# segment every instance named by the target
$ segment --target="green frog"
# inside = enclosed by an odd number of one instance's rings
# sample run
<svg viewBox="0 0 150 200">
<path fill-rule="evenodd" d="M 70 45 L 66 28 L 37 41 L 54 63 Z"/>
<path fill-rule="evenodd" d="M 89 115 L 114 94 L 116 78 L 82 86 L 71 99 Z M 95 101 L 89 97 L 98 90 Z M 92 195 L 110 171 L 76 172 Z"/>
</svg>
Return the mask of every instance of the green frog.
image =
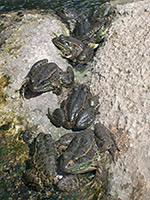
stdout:
<svg viewBox="0 0 150 200">
<path fill-rule="evenodd" d="M 52 41 L 57 48 L 61 50 L 62 56 L 63 57 L 67 58 L 69 60 L 74 64 L 78 66 L 81 66 L 79 65 L 87 63 L 93 58 L 94 52 L 94 50 L 76 38 L 71 36 L 67 36 L 61 35 L 58 37 L 56 37 L 52 39 Z"/>
<path fill-rule="evenodd" d="M 48 109 L 48 117 L 53 124 L 58 127 L 62 126 L 67 129 L 71 129 L 75 131 L 85 129 L 91 125 L 95 118 L 97 113 L 98 98 L 97 97 L 92 95 L 88 86 L 82 84 L 78 86 L 74 86 L 71 91 L 68 95 L 67 99 L 62 102 L 60 108 L 55 109 L 53 113 L 50 112 L 50 109 Z"/>
<path fill-rule="evenodd" d="M 67 134 L 63 136 L 56 142 L 57 148 L 63 152 L 59 158 L 58 164 L 60 169 L 67 174 L 69 174 L 59 181 L 58 185 L 60 190 L 65 191 L 70 191 L 73 185 L 77 192 L 72 194 L 75 199 L 91 200 L 95 199 L 99 199 L 107 197 L 107 192 L 106 192 L 108 185 L 108 170 L 113 159 L 114 162 L 115 153 L 118 148 L 114 136 L 109 129 L 100 123 L 98 123 L 94 126 L 94 130 L 87 129 L 78 133 L 72 134 Z M 64 142 L 63 149 L 60 144 Z M 64 200 L 66 197 L 64 194 Z M 85 181 L 85 176 L 87 178 Z M 67 147 L 67 143 L 69 144 Z M 59 199 L 63 199 L 62 197 Z"/>
<path fill-rule="evenodd" d="M 75 174 L 79 174 L 95 170 L 97 167 L 101 168 L 101 171 L 103 171 L 103 165 L 106 166 L 106 161 L 104 162 L 107 156 L 106 156 L 105 152 L 108 151 L 111 156 L 112 160 L 114 160 L 115 151 L 119 149 L 118 148 L 116 144 L 115 139 L 113 135 L 110 131 L 110 130 L 100 123 L 97 123 L 94 128 L 94 131 L 90 130 L 92 129 L 87 129 L 78 133 L 74 135 L 73 139 L 69 138 L 68 141 L 69 145 L 68 145 L 67 149 L 65 149 L 63 154 L 60 157 L 59 162 L 59 166 L 62 171 L 68 173 Z M 61 146 L 57 144 L 57 148 Z M 68 138 L 68 135 L 63 136 Z M 62 139 L 59 141 L 62 142 Z M 67 141 L 66 139 L 63 140 Z M 72 152 L 72 154 L 69 153 Z"/>
<path fill-rule="evenodd" d="M 74 82 L 74 73 L 71 67 L 69 65 L 67 68 L 66 72 L 65 72 L 54 63 L 48 63 L 48 60 L 46 59 L 42 59 L 44 60 L 37 61 L 31 68 L 29 72 L 25 78 L 25 82 L 23 84 L 20 89 L 20 93 L 22 97 L 26 92 L 28 89 L 34 93 L 40 93 L 50 91 L 54 91 L 52 92 L 58 95 L 60 94 L 62 90 L 62 86 L 66 87 L 70 87 Z"/>
</svg>

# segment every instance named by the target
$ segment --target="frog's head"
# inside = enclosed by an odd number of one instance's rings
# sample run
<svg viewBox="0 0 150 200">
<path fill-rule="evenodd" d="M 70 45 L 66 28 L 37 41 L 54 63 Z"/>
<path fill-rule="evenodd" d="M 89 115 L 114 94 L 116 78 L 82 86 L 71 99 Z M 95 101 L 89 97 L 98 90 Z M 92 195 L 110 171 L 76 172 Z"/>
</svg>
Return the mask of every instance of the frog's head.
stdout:
<svg viewBox="0 0 150 200">
<path fill-rule="evenodd" d="M 92 171 L 96 169 L 95 160 L 96 162 L 96 154 L 97 150 L 95 147 L 94 138 L 89 134 L 85 134 L 84 136 L 84 132 L 79 132 L 81 133 L 77 134 L 70 144 L 66 151 L 64 153 L 60 158 L 60 166 L 61 170 L 67 173 L 71 173 L 75 174 L 84 173 L 90 171 Z"/>
<path fill-rule="evenodd" d="M 92 159 L 85 156 L 82 157 L 76 158 L 75 158 L 68 161 L 67 164 L 65 161 L 64 165 L 61 166 L 61 168 L 64 172 L 69 173 L 76 174 L 83 173 L 95 170 L 96 168 L 96 166 L 94 166 L 93 161 Z"/>
<path fill-rule="evenodd" d="M 73 61 L 83 50 L 84 46 L 83 46 L 82 42 L 81 42 L 75 38 L 74 38 L 70 36 L 59 35 L 61 36 L 57 37 L 56 37 L 52 39 L 52 41 L 57 48 L 60 49 L 61 52 L 63 57 L 67 58 L 68 59 Z"/>
</svg>

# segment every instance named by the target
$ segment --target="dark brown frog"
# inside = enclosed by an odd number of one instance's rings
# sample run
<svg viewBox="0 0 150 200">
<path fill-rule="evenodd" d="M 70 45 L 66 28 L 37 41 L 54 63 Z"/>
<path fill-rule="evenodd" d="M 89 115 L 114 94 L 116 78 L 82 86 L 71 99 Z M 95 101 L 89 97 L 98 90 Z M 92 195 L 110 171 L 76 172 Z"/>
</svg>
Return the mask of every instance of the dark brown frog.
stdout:
<svg viewBox="0 0 150 200">
<path fill-rule="evenodd" d="M 98 103 L 98 101 L 97 97 L 92 95 L 88 87 L 87 86 L 82 84 L 83 85 L 75 86 L 73 87 L 67 99 L 62 102 L 60 108 L 56 109 L 52 114 L 48 108 L 48 117 L 53 124 L 58 127 L 60 127 L 62 126 L 67 129 L 77 130 L 81 130 L 85 129 L 91 125 L 95 118 L 97 113 L 97 111 L 96 107 Z"/>
<path fill-rule="evenodd" d="M 62 86 L 66 87 L 70 87 L 73 84 L 74 80 L 74 74 L 72 69 L 69 65 L 67 68 L 66 72 L 62 71 L 55 63 L 48 63 L 48 61 L 46 58 L 35 63 L 31 68 L 31 69 L 25 78 L 25 82 L 24 83 L 20 89 L 20 94 L 23 96 L 28 89 L 34 93 L 40 93 L 50 91 L 54 91 L 52 92 L 58 95 L 60 94 L 62 90 Z"/>
<path fill-rule="evenodd" d="M 92 58 L 94 54 L 94 50 L 91 48 L 90 48 L 79 40 L 73 37 L 69 36 L 60 35 L 59 37 L 56 37 L 52 39 L 52 41 L 57 48 L 61 50 L 62 54 L 62 56 L 73 62 L 75 64 L 79 66 L 79 65 L 84 64 L 90 61 Z"/>
<path fill-rule="evenodd" d="M 29 161 L 29 166 L 23 177 L 25 183 L 30 187 L 38 191 L 43 190 L 44 187 L 52 186 L 52 185 L 54 182 L 56 175 L 56 170 L 57 166 L 56 159 L 56 151 L 54 143 L 50 134 L 48 134 L 40 133 L 37 137 L 32 144 L 31 153 L 31 157 Z"/>
<path fill-rule="evenodd" d="M 112 22 L 116 15 L 116 7 L 114 6 L 110 3 L 105 3 L 98 7 L 95 11 L 90 19 L 88 26 L 81 25 L 85 23 L 85 20 L 81 18 L 76 24 L 75 28 L 73 32 L 73 37 L 75 37 L 82 41 L 85 44 L 92 48 L 97 48 L 100 43 L 101 42 L 102 42 L 108 32 L 109 29 L 112 23 Z"/>
</svg>

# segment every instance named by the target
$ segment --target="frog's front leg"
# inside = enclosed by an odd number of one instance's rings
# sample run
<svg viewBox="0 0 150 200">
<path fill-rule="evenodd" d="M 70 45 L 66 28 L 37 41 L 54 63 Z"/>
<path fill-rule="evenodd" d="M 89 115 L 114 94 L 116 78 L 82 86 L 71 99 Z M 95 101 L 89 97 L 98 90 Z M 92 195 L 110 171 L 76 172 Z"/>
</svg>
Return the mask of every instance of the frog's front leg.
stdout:
<svg viewBox="0 0 150 200">
<path fill-rule="evenodd" d="M 67 87 L 71 86 L 74 82 L 74 74 L 73 69 L 69 66 L 68 65 L 66 72 L 63 72 L 63 70 L 60 74 L 60 80 L 62 81 L 62 85 L 65 87 Z"/>
<path fill-rule="evenodd" d="M 29 73 L 28 73 L 27 77 L 30 76 L 28 77 L 32 76 L 30 77 L 34 76 L 34 75 L 38 70 L 38 68 L 40 68 L 46 64 L 48 63 L 48 59 L 44 59 L 37 61 L 31 68 L 31 69 Z"/>
<path fill-rule="evenodd" d="M 41 191 L 43 189 L 43 185 L 41 179 L 35 174 L 37 173 L 33 171 L 35 170 L 29 169 L 23 174 L 23 179 L 26 185 L 27 184 L 30 188 L 31 186 L 34 190 L 39 191 Z"/>
<path fill-rule="evenodd" d="M 48 109 L 48 114 L 47 115 L 51 122 L 53 124 L 57 127 L 59 127 L 63 126 L 65 119 L 65 114 L 63 110 L 63 109 L 58 108 L 53 111 L 53 112 L 52 114 L 49 108 Z"/>
<path fill-rule="evenodd" d="M 100 152 L 105 152 L 107 149 L 111 155 L 114 161 L 114 157 L 116 150 L 119 150 L 116 143 L 113 133 L 103 125 L 101 123 L 97 123 L 94 128 L 95 138 L 96 141 L 98 146 L 99 146 L 100 150 Z"/>
</svg>

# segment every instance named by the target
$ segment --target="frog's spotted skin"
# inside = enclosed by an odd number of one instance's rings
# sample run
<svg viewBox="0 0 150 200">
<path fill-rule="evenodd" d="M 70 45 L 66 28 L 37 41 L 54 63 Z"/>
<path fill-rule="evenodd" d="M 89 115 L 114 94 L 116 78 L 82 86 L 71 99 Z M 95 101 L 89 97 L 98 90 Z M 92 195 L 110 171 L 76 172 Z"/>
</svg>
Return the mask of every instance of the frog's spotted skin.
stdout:
<svg viewBox="0 0 150 200">
<path fill-rule="evenodd" d="M 68 147 L 64 152 L 60 158 L 60 166 L 61 170 L 67 173 L 74 174 L 78 174 L 88 172 L 97 169 L 98 166 L 102 172 L 104 167 L 107 162 L 106 161 L 110 156 L 110 162 L 114 157 L 115 151 L 118 150 L 117 146 L 115 142 L 113 134 L 104 126 L 100 123 L 99 123 L 95 125 L 95 128 L 93 132 L 91 129 L 87 129 L 76 134 L 70 143 Z M 108 154 L 104 153 L 108 150 Z"/>
<path fill-rule="evenodd" d="M 24 182 L 31 188 L 37 191 L 45 192 L 47 187 L 50 195 L 53 195 L 53 192 L 61 191 L 66 192 L 78 191 L 82 187 L 82 191 L 86 191 L 85 196 L 81 193 L 79 194 L 85 198 L 82 199 L 86 199 L 93 200 L 87 196 L 95 195 L 101 191 L 102 193 L 104 183 L 103 179 L 107 179 L 107 174 L 106 172 L 109 167 L 112 160 L 112 157 L 109 152 L 112 148 L 117 149 L 111 132 L 109 132 L 103 125 L 99 124 L 95 126 L 95 130 L 87 129 L 83 131 L 73 133 L 69 133 L 61 137 L 58 141 L 54 142 L 50 134 L 40 133 L 34 141 L 31 147 L 30 159 L 29 166 L 24 175 Z M 101 142 L 97 142 L 97 137 L 102 138 Z M 91 190 L 92 186 L 95 188 Z M 108 135 L 105 138 L 104 135 Z"/>
<path fill-rule="evenodd" d="M 45 187 L 43 186 L 48 186 L 52 185 L 53 182 L 55 177 L 56 177 L 56 152 L 54 143 L 50 134 L 48 134 L 40 133 L 37 137 L 32 145 L 33 145 L 31 155 L 32 153 L 32 156 L 30 160 L 30 169 L 27 170 L 24 175 L 24 179 L 26 183 L 27 184 L 31 187 L 36 190 L 41 190 Z"/>
</svg>

